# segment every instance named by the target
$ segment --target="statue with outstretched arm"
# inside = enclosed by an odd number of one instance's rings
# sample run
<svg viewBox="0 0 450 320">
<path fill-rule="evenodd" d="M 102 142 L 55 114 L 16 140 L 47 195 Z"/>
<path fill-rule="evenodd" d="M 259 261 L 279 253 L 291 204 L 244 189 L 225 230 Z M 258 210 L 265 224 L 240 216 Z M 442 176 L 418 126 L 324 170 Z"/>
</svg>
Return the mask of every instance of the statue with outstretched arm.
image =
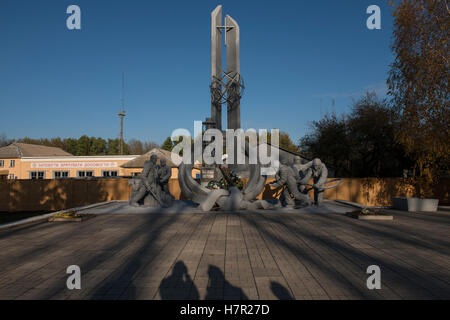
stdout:
<svg viewBox="0 0 450 320">
<path fill-rule="evenodd" d="M 293 169 L 297 175 L 297 180 L 298 190 L 303 194 L 307 194 L 308 190 L 306 186 L 310 180 L 311 176 L 307 177 L 306 175 L 308 171 L 308 169 L 312 166 L 313 162 L 313 161 L 307 162 L 309 163 L 303 164 L 301 163 L 301 159 L 298 155 L 294 157 L 294 162 L 292 166 Z"/>
<path fill-rule="evenodd" d="M 312 165 L 307 169 L 303 178 L 299 181 L 299 185 L 303 186 L 308 185 L 310 180 L 313 179 L 313 183 L 312 187 L 314 191 L 314 202 L 317 206 L 323 203 L 324 192 L 326 188 L 325 186 L 327 182 L 328 178 L 328 171 L 325 164 L 319 159 L 317 158 L 312 161 Z"/>
<path fill-rule="evenodd" d="M 271 187 L 277 188 L 280 187 L 284 187 L 281 195 L 281 199 L 284 205 L 294 205 L 295 203 L 294 199 L 304 204 L 310 205 L 312 202 L 311 198 L 307 195 L 300 193 L 297 186 L 298 176 L 293 169 L 289 166 L 279 163 L 279 167 L 278 171 L 276 175 L 276 181 L 270 183 Z M 293 200 L 292 195 L 294 198 Z"/>
<path fill-rule="evenodd" d="M 156 168 L 157 156 L 153 154 L 150 158 L 150 160 L 145 162 L 144 167 L 138 179 L 132 179 L 132 192 L 129 201 L 130 205 L 138 206 L 140 201 L 144 199 L 149 200 L 152 206 L 163 205 L 161 198 L 161 189 L 157 182 L 157 166 Z M 148 199 L 146 198 L 151 197 L 154 199 Z"/>
</svg>

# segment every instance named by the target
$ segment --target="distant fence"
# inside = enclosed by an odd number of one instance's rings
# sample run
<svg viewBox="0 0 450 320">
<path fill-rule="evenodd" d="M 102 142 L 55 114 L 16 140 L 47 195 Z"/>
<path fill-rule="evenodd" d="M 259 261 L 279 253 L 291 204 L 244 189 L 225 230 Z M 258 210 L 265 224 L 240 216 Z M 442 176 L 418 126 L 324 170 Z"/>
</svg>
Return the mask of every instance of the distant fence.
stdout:
<svg viewBox="0 0 450 320">
<path fill-rule="evenodd" d="M 43 211 L 53 211 L 77 207 L 112 200 L 128 200 L 131 190 L 127 178 L 118 178 L 114 179 L 104 179 L 80 180 L 76 179 L 46 180 L 0 180 L 0 212 Z M 338 187 L 325 191 L 325 198 L 332 200 L 338 199 L 350 201 L 372 206 L 377 205 L 391 205 L 391 197 L 402 196 L 413 196 L 414 186 L 408 179 L 392 178 L 347 178 Z M 434 197 L 440 199 L 440 205 L 450 204 L 449 196 L 450 190 L 450 179 L 444 179 L 434 188 Z M 279 198 L 281 189 L 271 189 L 267 184 L 264 190 L 257 198 L 268 199 Z M 177 179 L 170 179 L 169 185 L 170 190 L 176 199 L 180 199 L 181 193 Z"/>
</svg>

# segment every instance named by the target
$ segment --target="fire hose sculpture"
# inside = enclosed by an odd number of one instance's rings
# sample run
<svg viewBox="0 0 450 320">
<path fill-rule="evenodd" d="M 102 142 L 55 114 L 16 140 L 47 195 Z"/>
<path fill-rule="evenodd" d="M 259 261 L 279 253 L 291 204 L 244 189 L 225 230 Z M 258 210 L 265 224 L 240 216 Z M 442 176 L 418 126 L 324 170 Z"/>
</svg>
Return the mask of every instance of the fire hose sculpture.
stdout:
<svg viewBox="0 0 450 320">
<path fill-rule="evenodd" d="M 256 197 L 263 191 L 266 181 L 266 177 L 261 175 L 261 169 L 260 165 L 250 165 L 250 175 L 248 183 L 242 191 L 235 187 L 230 187 L 228 190 L 224 189 L 210 189 L 203 187 L 192 178 L 192 165 L 187 165 L 182 163 L 179 167 L 179 172 L 178 177 L 181 190 L 184 196 L 189 199 L 198 204 L 201 211 L 209 211 L 216 207 L 222 211 L 229 211 L 263 209 L 267 209 L 273 207 L 270 203 L 264 200 L 256 200 Z"/>
<path fill-rule="evenodd" d="M 267 201 L 255 199 L 261 193 L 265 186 L 266 182 L 266 176 L 261 176 L 261 167 L 259 164 L 255 165 L 250 165 L 250 175 L 248 183 L 242 191 L 238 187 L 232 186 L 227 189 L 222 188 L 210 189 L 203 187 L 192 178 L 192 165 L 187 165 L 182 163 L 179 167 L 179 173 L 178 177 L 181 190 L 184 196 L 196 203 L 202 211 L 209 211 L 215 208 L 222 211 L 228 211 L 264 209 L 272 209 L 277 207 Z M 323 194 L 325 190 L 336 187 L 343 181 L 340 178 L 328 180 L 328 171 L 325 165 L 319 159 L 315 159 L 299 168 L 295 163 L 291 166 L 279 163 L 279 167 L 275 181 L 269 184 L 272 187 L 278 188 L 279 187 L 283 188 L 280 200 L 284 206 L 293 206 L 297 200 L 302 205 L 320 205 L 323 201 Z M 309 197 L 308 192 L 314 189 L 314 201 Z M 313 184 L 308 183 L 312 178 Z M 334 185 L 326 185 L 334 182 Z"/>
</svg>

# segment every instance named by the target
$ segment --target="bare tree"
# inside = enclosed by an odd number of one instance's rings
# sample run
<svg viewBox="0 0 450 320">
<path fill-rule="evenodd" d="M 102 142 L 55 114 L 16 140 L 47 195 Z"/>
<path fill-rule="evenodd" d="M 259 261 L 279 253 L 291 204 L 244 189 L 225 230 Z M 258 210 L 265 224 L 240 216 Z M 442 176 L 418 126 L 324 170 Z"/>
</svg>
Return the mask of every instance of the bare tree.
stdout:
<svg viewBox="0 0 450 320">
<path fill-rule="evenodd" d="M 149 142 L 144 142 L 143 145 L 143 153 L 145 153 L 155 148 L 160 148 L 160 145 L 155 142 L 151 141 Z"/>
<path fill-rule="evenodd" d="M 147 141 L 143 142 L 141 140 L 135 139 L 130 139 L 127 144 L 128 145 L 130 154 L 137 155 L 141 155 L 146 153 L 152 149 L 155 148 L 159 148 L 159 145 L 156 143 L 151 141 Z"/>
<path fill-rule="evenodd" d="M 142 155 L 144 152 L 143 148 L 143 144 L 140 140 L 134 139 L 130 139 L 127 143 L 129 148 L 130 154 L 137 155 Z"/>
<path fill-rule="evenodd" d="M 8 145 L 13 142 L 12 141 L 12 140 L 7 139 L 7 137 L 5 133 L 1 133 L 3 134 L 0 134 L 0 147 L 3 147 Z"/>
</svg>

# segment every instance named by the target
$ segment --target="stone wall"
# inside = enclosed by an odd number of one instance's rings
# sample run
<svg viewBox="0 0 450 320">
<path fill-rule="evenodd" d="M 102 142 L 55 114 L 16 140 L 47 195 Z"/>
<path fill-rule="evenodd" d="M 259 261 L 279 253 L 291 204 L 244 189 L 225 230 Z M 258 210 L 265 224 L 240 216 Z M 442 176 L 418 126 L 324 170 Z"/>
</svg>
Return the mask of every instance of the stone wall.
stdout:
<svg viewBox="0 0 450 320">
<path fill-rule="evenodd" d="M 415 186 L 410 179 L 396 178 L 344 178 L 342 182 L 338 187 L 331 189 L 325 191 L 324 199 L 335 200 L 345 200 L 362 204 L 369 206 L 386 206 L 391 205 L 391 199 L 394 197 L 414 197 Z M 440 200 L 439 205 L 450 205 L 450 179 L 442 179 L 438 185 L 433 188 L 434 197 Z M 280 189 L 271 190 L 267 185 L 259 198 L 262 199 L 269 199 L 278 198 L 281 192 Z M 309 195 L 313 197 L 312 190 Z"/>
</svg>

